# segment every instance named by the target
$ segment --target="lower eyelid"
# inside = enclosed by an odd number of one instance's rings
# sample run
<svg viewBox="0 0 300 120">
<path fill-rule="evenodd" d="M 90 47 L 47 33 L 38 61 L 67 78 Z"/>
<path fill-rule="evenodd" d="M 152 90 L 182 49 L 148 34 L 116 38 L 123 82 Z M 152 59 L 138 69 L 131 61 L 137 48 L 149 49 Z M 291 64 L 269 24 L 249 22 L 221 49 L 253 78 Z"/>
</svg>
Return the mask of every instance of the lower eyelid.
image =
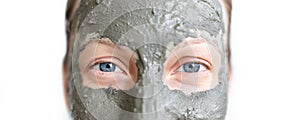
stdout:
<svg viewBox="0 0 300 120">
<path fill-rule="evenodd" d="M 212 81 L 210 80 L 209 80 L 209 76 L 211 76 L 210 72 L 208 71 L 204 71 L 206 72 L 196 73 L 186 73 L 184 72 L 176 73 L 173 75 L 172 76 L 170 79 L 171 80 L 175 80 L 180 83 L 185 84 L 196 84 L 197 82 L 197 85 L 199 81 L 203 81 L 201 82 L 206 81 Z"/>
<path fill-rule="evenodd" d="M 202 70 L 204 71 L 193 72 L 195 73 L 190 73 L 182 71 L 175 71 L 171 73 L 171 75 L 180 74 L 188 74 L 192 75 L 199 74 L 203 74 L 204 75 L 210 73 L 210 70 Z"/>
<path fill-rule="evenodd" d="M 128 75 L 124 72 L 105 72 L 98 70 L 94 69 L 90 71 L 92 72 L 91 73 L 96 76 L 102 76 L 111 77 L 109 76 L 113 77 L 118 74 Z"/>
</svg>

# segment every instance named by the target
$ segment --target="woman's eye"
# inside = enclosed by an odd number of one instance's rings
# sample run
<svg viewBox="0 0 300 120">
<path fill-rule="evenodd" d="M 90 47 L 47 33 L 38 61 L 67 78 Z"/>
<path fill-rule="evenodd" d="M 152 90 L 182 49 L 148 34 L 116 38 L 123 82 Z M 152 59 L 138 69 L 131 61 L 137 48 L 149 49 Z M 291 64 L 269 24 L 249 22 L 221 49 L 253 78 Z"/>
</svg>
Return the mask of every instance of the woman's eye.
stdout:
<svg viewBox="0 0 300 120">
<path fill-rule="evenodd" d="M 103 63 L 99 63 L 94 66 L 94 68 L 103 72 L 123 72 L 121 70 L 118 66 L 111 62 L 101 62 Z"/>
<path fill-rule="evenodd" d="M 204 71 L 208 69 L 205 65 L 199 64 L 201 63 L 189 62 L 191 63 L 186 63 L 179 67 L 180 68 L 176 71 L 182 72 L 195 73 L 195 72 Z"/>
</svg>

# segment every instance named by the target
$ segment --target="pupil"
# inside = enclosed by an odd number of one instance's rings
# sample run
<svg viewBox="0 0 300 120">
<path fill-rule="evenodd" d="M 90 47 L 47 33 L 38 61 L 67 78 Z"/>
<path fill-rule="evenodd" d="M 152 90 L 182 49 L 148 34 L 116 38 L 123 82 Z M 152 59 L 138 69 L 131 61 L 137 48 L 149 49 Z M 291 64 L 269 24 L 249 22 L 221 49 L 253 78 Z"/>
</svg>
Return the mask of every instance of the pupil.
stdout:
<svg viewBox="0 0 300 120">
<path fill-rule="evenodd" d="M 110 68 L 110 65 L 112 64 L 108 64 L 107 63 L 106 68 Z"/>
<path fill-rule="evenodd" d="M 110 62 L 103 62 L 105 63 L 100 63 L 99 66 L 100 70 L 104 72 L 111 72 L 115 71 L 115 66 L 116 68 L 115 64 L 114 64 Z"/>
</svg>

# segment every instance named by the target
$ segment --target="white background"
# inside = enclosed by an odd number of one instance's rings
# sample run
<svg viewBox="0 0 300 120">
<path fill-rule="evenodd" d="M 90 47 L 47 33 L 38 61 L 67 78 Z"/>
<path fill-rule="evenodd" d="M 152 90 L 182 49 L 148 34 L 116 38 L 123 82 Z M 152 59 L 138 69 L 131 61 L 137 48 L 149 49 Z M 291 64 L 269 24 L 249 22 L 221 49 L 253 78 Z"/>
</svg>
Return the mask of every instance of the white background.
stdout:
<svg viewBox="0 0 300 120">
<path fill-rule="evenodd" d="M 300 3 L 296 0 L 233 0 L 232 33 L 232 39 L 231 43 L 232 49 L 233 78 L 231 84 L 229 99 L 229 106 L 227 120 L 300 120 L 300 29 Z M 64 102 L 62 84 L 62 60 L 65 53 L 66 45 L 64 23 L 66 0 L 1 0 L 0 5 L 0 115 L 0 120 L 17 120 L 21 119 L 40 120 L 67 120 L 67 114 Z"/>
</svg>

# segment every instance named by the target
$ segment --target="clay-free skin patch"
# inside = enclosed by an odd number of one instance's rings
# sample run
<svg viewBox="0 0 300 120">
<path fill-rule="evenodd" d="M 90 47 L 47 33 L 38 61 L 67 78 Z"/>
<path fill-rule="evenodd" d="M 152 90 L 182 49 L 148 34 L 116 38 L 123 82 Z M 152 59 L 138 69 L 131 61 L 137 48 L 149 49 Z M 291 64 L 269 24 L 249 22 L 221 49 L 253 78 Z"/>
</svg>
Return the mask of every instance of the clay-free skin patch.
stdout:
<svg viewBox="0 0 300 120">
<path fill-rule="evenodd" d="M 170 90 L 179 90 L 188 95 L 194 92 L 199 92 L 211 89 L 218 85 L 218 80 L 213 78 L 214 73 L 217 73 L 220 65 L 220 56 L 215 47 L 202 38 L 194 38 L 188 37 L 171 49 L 164 64 L 164 68 L 162 81 L 167 85 Z M 81 73 L 83 80 L 83 85 L 94 89 L 107 88 L 111 87 L 120 90 L 130 90 L 137 82 L 137 75 L 138 69 L 136 64 L 137 54 L 128 47 L 114 44 L 109 38 L 102 38 L 99 40 L 92 40 L 86 45 L 84 50 L 80 54 L 80 58 L 79 58 Z"/>
<path fill-rule="evenodd" d="M 116 89 L 127 90 L 133 87 L 137 80 L 137 68 L 135 64 L 136 56 L 133 51 L 128 48 L 124 46 L 119 46 L 115 45 L 112 41 L 107 38 L 103 38 L 100 40 L 95 40 L 88 43 L 85 48 L 80 54 L 79 60 L 80 64 L 81 74 L 83 78 L 83 85 L 94 89 L 111 87 Z"/>
</svg>

